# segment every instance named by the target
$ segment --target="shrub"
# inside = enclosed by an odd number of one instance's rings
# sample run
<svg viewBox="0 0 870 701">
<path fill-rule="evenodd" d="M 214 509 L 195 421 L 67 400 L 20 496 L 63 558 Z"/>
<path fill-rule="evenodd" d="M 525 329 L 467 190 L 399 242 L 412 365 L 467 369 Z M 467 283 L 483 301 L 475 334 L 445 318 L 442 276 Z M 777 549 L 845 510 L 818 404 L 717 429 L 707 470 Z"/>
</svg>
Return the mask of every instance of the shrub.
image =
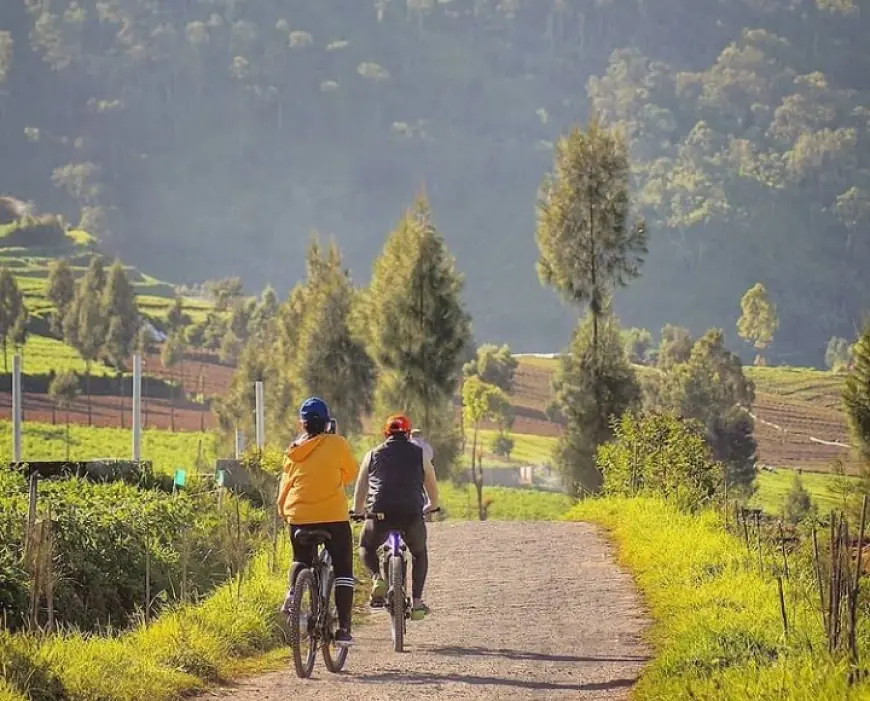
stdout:
<svg viewBox="0 0 870 701">
<path fill-rule="evenodd" d="M 721 483 L 724 467 L 712 459 L 711 451 L 703 436 L 703 429 L 697 422 L 680 419 L 669 413 L 627 414 L 613 423 L 614 440 L 599 447 L 597 455 L 597 465 L 603 475 L 605 494 L 631 496 L 643 493 L 660 495 L 676 501 L 683 508 L 696 508 L 712 499 Z"/>
</svg>

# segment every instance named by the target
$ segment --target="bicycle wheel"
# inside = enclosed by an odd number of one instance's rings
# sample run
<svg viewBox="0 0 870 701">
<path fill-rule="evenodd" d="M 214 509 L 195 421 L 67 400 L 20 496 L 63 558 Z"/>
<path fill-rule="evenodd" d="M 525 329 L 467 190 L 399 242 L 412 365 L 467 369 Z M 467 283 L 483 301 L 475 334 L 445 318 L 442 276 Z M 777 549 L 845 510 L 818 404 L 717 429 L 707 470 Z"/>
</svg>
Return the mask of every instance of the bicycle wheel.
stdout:
<svg viewBox="0 0 870 701">
<path fill-rule="evenodd" d="M 338 621 L 337 609 L 334 598 L 334 573 L 330 570 L 327 586 L 327 608 L 325 619 L 326 635 L 322 644 L 322 654 L 325 665 L 332 674 L 341 672 L 347 660 L 348 650 L 347 646 L 339 646 L 335 644 L 334 637 Z"/>
<path fill-rule="evenodd" d="M 395 652 L 402 652 L 404 645 L 405 617 L 405 594 L 404 587 L 403 558 L 396 556 L 392 556 L 389 561 L 388 569 L 389 573 L 389 589 L 392 595 L 389 602 L 390 610 L 392 638 Z"/>
<path fill-rule="evenodd" d="M 317 612 L 317 595 L 314 585 L 314 578 L 311 570 L 306 568 L 298 572 L 294 588 L 294 595 L 291 603 L 289 616 L 290 630 L 290 640 L 297 677 L 304 678 L 310 677 L 313 670 L 316 654 L 315 628 Z"/>
</svg>

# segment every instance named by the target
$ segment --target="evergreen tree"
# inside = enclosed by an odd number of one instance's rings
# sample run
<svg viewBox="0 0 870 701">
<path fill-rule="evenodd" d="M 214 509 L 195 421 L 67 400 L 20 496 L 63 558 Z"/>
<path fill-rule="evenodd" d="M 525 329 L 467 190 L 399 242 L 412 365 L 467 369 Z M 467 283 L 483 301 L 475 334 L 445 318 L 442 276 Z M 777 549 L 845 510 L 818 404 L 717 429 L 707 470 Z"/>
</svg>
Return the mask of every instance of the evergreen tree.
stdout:
<svg viewBox="0 0 870 701">
<path fill-rule="evenodd" d="M 183 331 L 187 326 L 191 324 L 191 318 L 184 310 L 184 301 L 182 297 L 176 295 L 167 313 L 166 321 L 170 332 Z"/>
<path fill-rule="evenodd" d="M 814 515 L 816 510 L 815 506 L 809 493 L 805 488 L 799 475 L 795 472 L 790 489 L 784 498 L 782 506 L 783 520 L 792 525 L 796 525 L 810 516 Z"/>
<path fill-rule="evenodd" d="M 474 358 L 463 365 L 463 373 L 466 377 L 477 376 L 484 382 L 495 385 L 505 392 L 511 392 L 514 384 L 514 377 L 518 363 L 517 359 L 511 354 L 509 346 L 505 345 L 499 347 L 492 344 L 484 344 L 478 348 Z"/>
<path fill-rule="evenodd" d="M 853 445 L 857 451 L 862 463 L 863 470 L 866 474 L 866 480 L 870 488 L 870 323 L 867 323 L 853 348 L 853 367 L 848 374 L 843 392 L 843 401 Z"/>
<path fill-rule="evenodd" d="M 120 261 L 116 260 L 109 271 L 107 284 L 103 294 L 103 312 L 107 325 L 107 332 L 104 350 L 116 369 L 122 370 L 126 361 L 133 349 L 140 323 L 139 312 L 134 290 Z"/>
<path fill-rule="evenodd" d="M 107 281 L 102 257 L 93 256 L 85 275 L 76 286 L 76 293 L 64 319 L 64 338 L 67 343 L 76 349 L 85 363 L 85 372 L 88 415 L 88 425 L 92 425 L 92 409 L 90 388 L 91 366 L 98 358 L 104 346 L 107 329 L 107 323 L 102 303 L 102 296 Z"/>
<path fill-rule="evenodd" d="M 3 266 L 0 270 L 0 341 L 2 345 L 4 360 L 4 371 L 8 373 L 8 342 L 13 339 L 13 333 L 26 311 L 23 296 L 14 277 L 7 268 Z"/>
<path fill-rule="evenodd" d="M 616 319 L 606 305 L 597 316 L 590 312 L 576 330 L 569 351 L 562 355 L 559 369 L 553 384 L 556 408 L 565 420 L 565 430 L 556 448 L 556 460 L 566 482 L 577 492 L 598 492 L 602 484 L 602 476 L 596 465 L 596 452 L 599 446 L 613 438 L 613 421 L 638 405 L 642 396 L 634 371 L 625 356 L 622 336 Z M 596 353 L 594 339 L 597 331 L 598 353 Z"/>
<path fill-rule="evenodd" d="M 77 376 L 71 371 L 65 371 L 56 375 L 52 380 L 49 386 L 49 395 L 56 406 L 65 409 L 65 439 L 66 461 L 70 460 L 69 411 L 71 406 L 79 392 L 79 381 Z"/>
<path fill-rule="evenodd" d="M 75 296 L 75 279 L 71 267 L 66 259 L 54 260 L 50 265 L 48 277 L 45 290 L 46 296 L 52 303 L 55 309 L 51 317 L 51 329 L 57 335 L 63 337 L 63 321 L 69 308 Z"/>
<path fill-rule="evenodd" d="M 640 267 L 647 251 L 645 225 L 640 221 L 630 225 L 630 214 L 628 145 L 622 135 L 592 120 L 585 131 L 576 126 L 556 144 L 553 172 L 544 179 L 539 200 L 536 237 L 540 253 L 537 268 L 541 281 L 555 288 L 566 301 L 579 305 L 587 305 L 591 313 L 593 350 L 598 346 L 598 322 L 608 298 L 614 289 L 626 285 L 640 274 Z"/>
<path fill-rule="evenodd" d="M 399 410 L 407 412 L 434 439 L 435 426 L 449 417 L 452 425 L 452 398 L 460 378 L 463 353 L 470 342 L 470 319 L 463 307 L 461 296 L 463 281 L 442 237 L 432 224 L 427 199 L 419 195 L 412 209 L 405 212 L 397 227 L 389 236 L 382 253 L 375 263 L 371 285 L 366 299 L 371 351 L 379 370 L 377 403 L 383 412 Z M 446 426 L 438 426 L 437 431 L 448 432 Z"/>
</svg>

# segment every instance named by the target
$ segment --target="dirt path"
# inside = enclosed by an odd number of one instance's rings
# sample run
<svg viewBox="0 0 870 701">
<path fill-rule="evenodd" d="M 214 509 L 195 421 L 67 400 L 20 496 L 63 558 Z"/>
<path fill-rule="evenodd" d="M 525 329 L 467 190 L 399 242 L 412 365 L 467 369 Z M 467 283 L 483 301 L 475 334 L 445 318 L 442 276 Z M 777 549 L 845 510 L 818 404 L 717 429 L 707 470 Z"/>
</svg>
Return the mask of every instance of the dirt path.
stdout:
<svg viewBox="0 0 870 701">
<path fill-rule="evenodd" d="M 611 549 L 590 525 L 570 523 L 450 522 L 430 525 L 431 563 L 427 600 L 433 612 L 424 622 L 410 623 L 406 641 L 410 649 L 405 655 L 391 651 L 388 620 L 383 613 L 373 613 L 365 625 L 359 625 L 345 674 L 329 675 L 319 656 L 312 680 L 299 680 L 290 669 L 245 681 L 231 689 L 221 689 L 207 695 L 235 701 L 358 701 L 436 699 L 624 699 L 647 658 L 639 635 L 645 625 L 631 581 L 613 562 Z"/>
</svg>

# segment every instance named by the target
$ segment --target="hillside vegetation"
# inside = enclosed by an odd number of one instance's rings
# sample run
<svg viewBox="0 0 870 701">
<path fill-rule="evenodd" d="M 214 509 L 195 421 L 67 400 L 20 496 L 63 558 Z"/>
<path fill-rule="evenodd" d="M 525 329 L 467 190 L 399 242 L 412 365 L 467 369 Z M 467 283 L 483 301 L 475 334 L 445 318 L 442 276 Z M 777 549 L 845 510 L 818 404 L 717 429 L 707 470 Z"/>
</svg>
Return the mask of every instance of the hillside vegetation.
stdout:
<svg viewBox="0 0 870 701">
<path fill-rule="evenodd" d="M 356 278 L 366 277 L 371 256 L 413 190 L 426 183 L 437 219 L 468 278 L 468 298 L 479 338 L 511 342 L 515 349 L 534 351 L 562 344 L 574 320 L 536 280 L 532 266 L 535 195 L 558 134 L 594 109 L 607 121 L 622 121 L 631 139 L 638 193 L 655 243 L 642 280 L 617 299 L 624 322 L 653 329 L 675 320 L 698 334 L 711 325 L 733 330 L 741 292 L 762 279 L 779 305 L 783 324 L 770 354 L 792 362 L 820 363 L 829 336 L 852 336 L 852 323 L 868 300 L 862 281 L 870 260 L 870 240 L 864 234 L 870 214 L 868 11 L 856 0 L 618 1 L 604 3 L 473 0 L 395 2 L 191 0 L 183 3 L 11 0 L 0 5 L 0 105 L 4 121 L 0 150 L 14 167 L 0 174 L 0 190 L 36 202 L 43 211 L 62 211 L 141 268 L 180 282 L 239 272 L 255 287 L 270 279 L 282 292 L 302 273 L 303 248 L 312 228 L 337 234 Z"/>
</svg>

